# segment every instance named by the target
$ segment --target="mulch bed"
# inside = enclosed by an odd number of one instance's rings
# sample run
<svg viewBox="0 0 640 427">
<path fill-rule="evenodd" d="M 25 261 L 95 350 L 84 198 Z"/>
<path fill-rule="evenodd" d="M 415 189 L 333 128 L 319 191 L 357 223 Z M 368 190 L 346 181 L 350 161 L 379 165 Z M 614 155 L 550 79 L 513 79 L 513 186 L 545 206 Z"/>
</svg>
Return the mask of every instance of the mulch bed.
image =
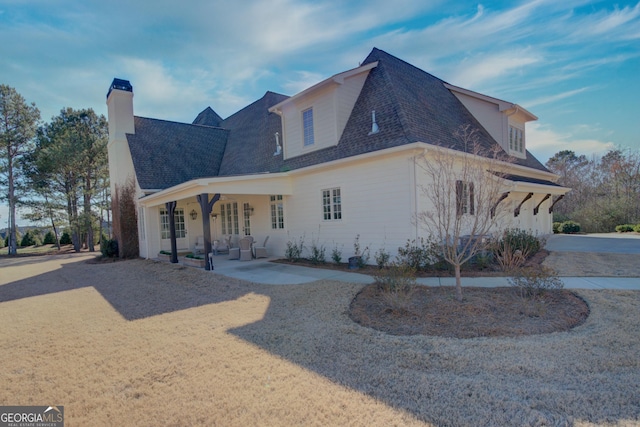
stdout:
<svg viewBox="0 0 640 427">
<path fill-rule="evenodd" d="M 522 298 L 516 289 L 507 287 L 485 288 L 463 287 L 463 303 L 456 300 L 454 287 L 436 287 L 416 286 L 409 296 L 393 298 L 379 289 L 378 285 L 374 283 L 363 288 L 352 301 L 349 314 L 352 320 L 364 326 L 395 335 L 428 335 L 459 338 L 518 336 L 549 333 L 568 330 L 583 323 L 589 315 L 589 307 L 584 300 L 569 290 L 548 291 L 538 298 Z"/>
</svg>

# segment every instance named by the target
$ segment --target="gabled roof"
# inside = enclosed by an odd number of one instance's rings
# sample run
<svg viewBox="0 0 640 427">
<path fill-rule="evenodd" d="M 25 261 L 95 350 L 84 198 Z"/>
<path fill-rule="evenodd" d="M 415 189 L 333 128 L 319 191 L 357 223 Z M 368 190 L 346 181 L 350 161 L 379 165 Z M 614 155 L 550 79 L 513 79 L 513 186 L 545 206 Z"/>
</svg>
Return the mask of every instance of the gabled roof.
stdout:
<svg viewBox="0 0 640 427">
<path fill-rule="evenodd" d="M 223 121 L 210 107 L 201 112 L 191 125 L 136 117 L 135 122 L 136 135 L 127 135 L 141 189 L 164 189 L 197 178 L 254 174 L 292 170 L 413 143 L 420 142 L 462 151 L 469 151 L 465 144 L 454 136 L 454 131 L 465 124 L 478 129 L 479 143 L 488 149 L 499 145 L 451 91 L 454 87 L 424 71 L 381 50 L 374 48 L 356 72 L 367 69 L 368 75 L 337 145 L 284 160 L 282 155 L 274 156 L 276 149 L 276 132 L 283 136 L 281 118 L 268 110 L 290 98 L 280 94 L 267 91 L 263 97 Z M 525 159 L 514 159 L 515 164 L 545 172 L 549 171 L 528 151 Z M 379 132 L 371 135 L 371 113 L 375 109 Z"/>
<path fill-rule="evenodd" d="M 465 147 L 464 143 L 455 137 L 453 132 L 461 126 L 468 125 L 478 129 L 480 145 L 489 150 L 499 145 L 476 119 L 447 87 L 445 82 L 420 69 L 381 50 L 374 48 L 362 65 L 377 62 L 377 67 L 371 69 L 337 146 L 314 152 L 290 159 L 286 163 L 288 168 L 292 169 L 330 161 L 416 142 L 421 142 L 462 151 L 470 151 L 470 147 Z M 546 172 L 549 171 L 528 151 L 525 159 L 514 159 L 515 164 Z M 379 130 L 377 134 L 369 135 L 371 128 L 371 113 L 374 109 Z"/>
<path fill-rule="evenodd" d="M 214 176 L 218 175 L 229 131 L 219 128 L 188 124 L 138 117 L 134 117 L 135 134 L 126 134 L 139 185 L 144 190 L 156 190 L 168 188 L 193 179 Z"/>
<path fill-rule="evenodd" d="M 216 127 L 220 127 L 219 126 L 223 119 L 210 107 L 208 107 L 200 113 L 192 123 L 192 124 Z"/>
<path fill-rule="evenodd" d="M 278 156 L 273 155 L 276 150 L 275 134 L 277 131 L 282 139 L 282 130 L 281 119 L 277 114 L 269 112 L 269 108 L 288 98 L 287 96 L 267 91 L 263 97 L 224 120 L 220 125 L 230 132 L 220 171 L 220 176 L 227 176 L 280 171 L 283 164 L 282 155 Z"/>
</svg>

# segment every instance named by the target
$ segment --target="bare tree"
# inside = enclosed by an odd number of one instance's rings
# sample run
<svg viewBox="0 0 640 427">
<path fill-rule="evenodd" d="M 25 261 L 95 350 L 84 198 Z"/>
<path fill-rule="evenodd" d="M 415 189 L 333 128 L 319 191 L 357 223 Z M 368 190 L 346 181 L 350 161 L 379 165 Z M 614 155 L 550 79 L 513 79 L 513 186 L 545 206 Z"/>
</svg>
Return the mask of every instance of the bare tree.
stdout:
<svg viewBox="0 0 640 427">
<path fill-rule="evenodd" d="M 424 198 L 431 204 L 418 213 L 416 220 L 440 245 L 443 257 L 455 270 L 457 299 L 462 302 L 461 266 L 486 248 L 488 236 L 497 226 L 504 214 L 499 203 L 505 190 L 502 178 L 511 160 L 499 146 L 485 147 L 480 144 L 478 130 L 468 125 L 459 128 L 454 134 L 467 150 L 462 151 L 434 146 L 415 160 L 422 174 L 423 183 L 419 185 Z"/>
</svg>

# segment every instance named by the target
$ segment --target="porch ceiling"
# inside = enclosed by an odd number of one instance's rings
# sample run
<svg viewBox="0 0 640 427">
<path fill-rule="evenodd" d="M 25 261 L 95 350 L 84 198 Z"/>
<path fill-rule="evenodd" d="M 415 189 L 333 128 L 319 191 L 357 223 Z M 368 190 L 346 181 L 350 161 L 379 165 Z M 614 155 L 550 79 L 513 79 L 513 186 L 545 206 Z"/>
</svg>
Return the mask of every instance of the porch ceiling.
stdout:
<svg viewBox="0 0 640 427">
<path fill-rule="evenodd" d="M 167 202 L 191 198 L 203 193 L 212 194 L 218 193 L 222 195 L 227 194 L 266 195 L 292 195 L 292 185 L 290 176 L 286 173 L 272 174 L 245 175 L 232 177 L 225 177 L 203 178 L 190 181 L 181 184 L 143 197 L 138 200 L 139 206 L 149 207 L 162 205 Z"/>
</svg>

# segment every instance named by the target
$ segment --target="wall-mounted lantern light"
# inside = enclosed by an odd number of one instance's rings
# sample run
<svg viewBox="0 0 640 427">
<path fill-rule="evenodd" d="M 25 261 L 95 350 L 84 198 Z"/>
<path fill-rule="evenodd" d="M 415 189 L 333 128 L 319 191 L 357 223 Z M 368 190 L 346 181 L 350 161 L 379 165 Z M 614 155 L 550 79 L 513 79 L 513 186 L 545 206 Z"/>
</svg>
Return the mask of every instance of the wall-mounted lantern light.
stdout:
<svg viewBox="0 0 640 427">
<path fill-rule="evenodd" d="M 196 220 L 197 218 L 197 213 L 194 208 L 193 210 L 192 208 L 192 210 L 189 215 L 192 220 Z"/>
</svg>

